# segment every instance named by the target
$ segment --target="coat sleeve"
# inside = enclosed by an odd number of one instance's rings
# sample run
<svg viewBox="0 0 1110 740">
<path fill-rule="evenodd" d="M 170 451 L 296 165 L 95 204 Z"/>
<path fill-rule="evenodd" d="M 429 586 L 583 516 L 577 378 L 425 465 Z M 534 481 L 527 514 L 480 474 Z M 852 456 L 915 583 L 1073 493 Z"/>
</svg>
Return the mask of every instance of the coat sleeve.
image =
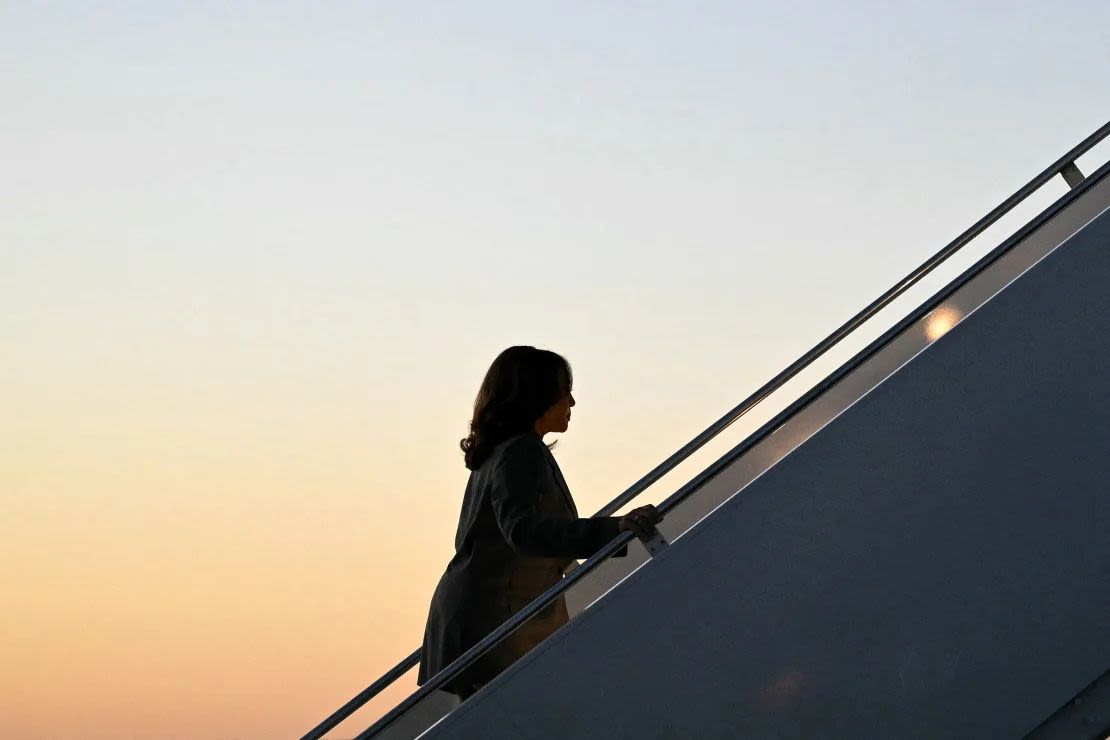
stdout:
<svg viewBox="0 0 1110 740">
<path fill-rule="evenodd" d="M 614 517 L 559 519 L 543 512 L 539 504 L 543 493 L 555 484 L 540 440 L 522 438 L 511 443 L 496 462 L 492 478 L 492 505 L 498 526 L 511 547 L 520 554 L 538 557 L 556 557 L 587 558 L 618 535 L 618 519 Z"/>
</svg>

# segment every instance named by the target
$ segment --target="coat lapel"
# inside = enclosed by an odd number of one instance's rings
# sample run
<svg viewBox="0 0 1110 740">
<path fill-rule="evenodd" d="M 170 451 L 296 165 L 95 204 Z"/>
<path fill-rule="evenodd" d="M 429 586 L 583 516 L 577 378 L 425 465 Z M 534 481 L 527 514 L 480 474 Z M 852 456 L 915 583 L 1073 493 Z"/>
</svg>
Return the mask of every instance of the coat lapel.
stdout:
<svg viewBox="0 0 1110 740">
<path fill-rule="evenodd" d="M 547 450 L 549 463 L 552 469 L 557 484 L 566 502 L 568 508 L 573 518 L 575 519 L 579 518 L 578 512 L 571 495 L 567 484 L 556 461 L 548 448 Z"/>
</svg>

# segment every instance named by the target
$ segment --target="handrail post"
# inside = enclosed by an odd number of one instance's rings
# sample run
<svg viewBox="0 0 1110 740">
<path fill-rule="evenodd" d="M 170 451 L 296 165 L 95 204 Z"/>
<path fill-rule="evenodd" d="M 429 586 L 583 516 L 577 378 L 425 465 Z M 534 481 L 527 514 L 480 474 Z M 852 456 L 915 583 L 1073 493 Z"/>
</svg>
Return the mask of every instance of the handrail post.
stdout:
<svg viewBox="0 0 1110 740">
<path fill-rule="evenodd" d="M 652 535 L 648 540 L 640 540 L 652 559 L 662 553 L 670 544 L 658 528 L 654 528 Z"/>
<path fill-rule="evenodd" d="M 1074 189 L 1086 178 L 1076 165 L 1074 161 L 1071 161 L 1062 166 L 1060 173 L 1063 178 L 1070 188 Z"/>
</svg>

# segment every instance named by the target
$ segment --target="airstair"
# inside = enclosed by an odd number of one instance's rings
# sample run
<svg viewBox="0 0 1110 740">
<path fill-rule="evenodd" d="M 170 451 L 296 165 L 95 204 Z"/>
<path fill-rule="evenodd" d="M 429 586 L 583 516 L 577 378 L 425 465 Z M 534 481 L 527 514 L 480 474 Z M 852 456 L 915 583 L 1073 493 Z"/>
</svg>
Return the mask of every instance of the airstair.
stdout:
<svg viewBox="0 0 1110 740">
<path fill-rule="evenodd" d="M 944 738 L 1108 738 L 1110 727 L 1110 163 L 1078 162 L 1110 134 L 1109 122 L 1048 167 L 979 221 L 598 512 L 607 516 L 622 509 L 745 416 L 754 415 L 774 394 L 793 389 L 811 366 L 865 335 L 868 340 L 829 373 L 794 392 L 768 419 L 662 501 L 664 542 L 611 559 L 633 536 L 621 535 L 433 679 L 356 736 L 366 738 Z M 567 596 L 571 621 L 461 706 L 438 687 L 562 594 Z M 999 221 L 1033 203 L 1048 203 L 909 312 L 876 328 L 891 306 Z M 418 649 L 304 736 L 308 740 L 324 736 L 419 663 Z M 1057 199 L 1047 195 L 1060 177 L 1068 189 Z"/>
</svg>

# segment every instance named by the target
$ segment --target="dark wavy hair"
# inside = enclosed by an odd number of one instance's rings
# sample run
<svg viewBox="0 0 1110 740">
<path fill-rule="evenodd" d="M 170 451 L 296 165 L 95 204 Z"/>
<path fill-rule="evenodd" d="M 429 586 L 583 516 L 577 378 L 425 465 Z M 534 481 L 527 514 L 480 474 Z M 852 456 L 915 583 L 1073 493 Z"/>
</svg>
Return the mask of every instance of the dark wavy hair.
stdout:
<svg viewBox="0 0 1110 740">
<path fill-rule="evenodd" d="M 488 369 L 475 401 L 469 435 L 460 441 L 467 469 L 478 470 L 495 446 L 508 438 L 533 429 L 535 424 L 549 408 L 571 391 L 573 378 L 569 363 L 559 354 L 529 346 L 513 346 L 501 352 Z"/>
</svg>

